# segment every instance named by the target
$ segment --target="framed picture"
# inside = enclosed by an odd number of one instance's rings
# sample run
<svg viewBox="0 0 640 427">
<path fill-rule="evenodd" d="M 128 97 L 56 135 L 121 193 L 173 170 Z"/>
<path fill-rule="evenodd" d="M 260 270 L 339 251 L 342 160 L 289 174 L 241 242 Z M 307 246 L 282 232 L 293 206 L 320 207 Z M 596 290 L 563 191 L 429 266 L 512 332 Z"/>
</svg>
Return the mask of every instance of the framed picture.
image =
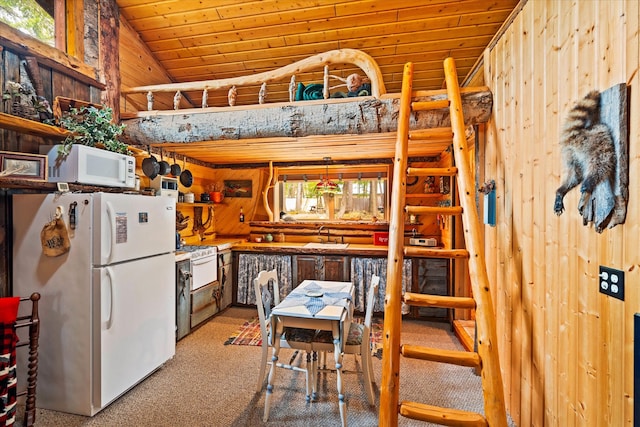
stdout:
<svg viewBox="0 0 640 427">
<path fill-rule="evenodd" d="M 11 152 L 0 151 L 0 178 L 4 178 L 25 179 L 37 181 L 47 181 L 47 155 L 34 154 Z"/>
<path fill-rule="evenodd" d="M 224 193 L 225 197 L 233 197 L 252 198 L 252 180 L 224 180 Z"/>
</svg>

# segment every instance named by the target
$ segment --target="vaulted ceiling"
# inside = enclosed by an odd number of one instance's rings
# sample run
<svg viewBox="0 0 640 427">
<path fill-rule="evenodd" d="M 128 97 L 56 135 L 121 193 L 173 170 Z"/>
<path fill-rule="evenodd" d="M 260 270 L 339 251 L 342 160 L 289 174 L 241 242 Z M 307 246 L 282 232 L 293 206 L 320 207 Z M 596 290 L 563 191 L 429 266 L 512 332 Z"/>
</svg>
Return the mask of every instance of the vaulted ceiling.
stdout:
<svg viewBox="0 0 640 427">
<path fill-rule="evenodd" d="M 163 83 L 180 83 L 241 77 L 271 71 L 318 54 L 339 49 L 358 49 L 373 57 L 380 68 L 387 93 L 400 93 L 404 63 L 414 62 L 413 90 L 441 90 L 444 86 L 443 59 L 454 57 L 461 83 L 475 67 L 494 37 L 518 5 L 518 0 L 158 0 L 116 0 L 128 29 L 137 34 L 136 39 L 121 39 L 121 70 L 127 70 L 123 76 L 123 87 L 159 84 L 146 72 L 147 66 L 139 63 L 138 51 L 126 48 L 141 39 L 163 71 Z M 224 164 L 274 161 L 320 161 L 328 155 L 337 160 L 393 157 L 394 135 L 377 135 L 374 142 L 365 135 L 343 135 L 343 138 L 285 138 L 281 141 L 262 138 L 232 142 L 213 137 L 209 140 L 184 142 L 167 140 L 151 144 L 157 149 L 213 164 Z M 268 103 L 289 102 L 288 79 L 269 83 Z M 258 104 L 259 84 L 238 87 L 237 106 Z M 227 89 L 208 92 L 208 107 L 228 107 Z M 201 107 L 202 90 L 183 92 L 182 108 Z M 296 76 L 296 82 L 322 83 L 323 71 L 321 66 L 317 71 L 308 71 Z M 172 109 L 173 93 L 155 93 L 154 109 Z M 422 144 L 413 156 L 426 156 L 442 152 L 442 143 Z M 330 73 L 344 78 L 360 70 L 351 65 L 332 64 Z M 146 97 L 142 94 L 127 97 L 127 109 L 146 110 Z"/>
<path fill-rule="evenodd" d="M 403 65 L 410 60 L 415 64 L 414 90 L 441 89 L 444 78 L 442 60 L 450 55 L 456 59 L 458 75 L 462 80 L 467 75 L 508 16 L 517 5 L 518 0 L 267 0 L 117 0 L 121 14 L 139 35 L 175 83 L 236 77 L 272 70 L 329 50 L 348 48 L 359 49 L 371 55 L 381 68 L 387 92 L 400 92 Z M 269 102 L 288 101 L 287 82 L 269 87 Z M 256 90 L 246 90 L 238 93 L 238 104 L 256 102 Z M 210 105 L 225 105 L 227 92 L 209 95 Z M 303 76 L 300 80 L 321 80 L 321 69 L 318 74 Z M 345 69 L 343 77 L 354 70 Z"/>
</svg>

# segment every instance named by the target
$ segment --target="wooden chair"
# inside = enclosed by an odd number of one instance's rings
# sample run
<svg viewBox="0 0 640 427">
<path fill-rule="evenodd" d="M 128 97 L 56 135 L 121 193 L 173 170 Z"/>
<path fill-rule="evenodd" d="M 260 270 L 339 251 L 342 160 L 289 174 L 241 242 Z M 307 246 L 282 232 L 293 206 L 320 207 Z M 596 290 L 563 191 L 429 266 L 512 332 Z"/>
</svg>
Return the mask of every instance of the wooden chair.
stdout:
<svg viewBox="0 0 640 427">
<path fill-rule="evenodd" d="M 36 388 L 38 365 L 38 342 L 39 338 L 40 322 L 38 311 L 38 302 L 41 297 L 39 293 L 34 293 L 29 297 L 20 298 L 20 302 L 31 301 L 31 309 L 29 313 L 23 316 L 18 316 L 15 325 L 16 330 L 20 328 L 28 328 L 28 339 L 22 339 L 16 343 L 16 347 L 29 346 L 27 377 L 27 389 L 17 393 L 17 397 L 26 396 L 24 421 L 23 426 L 30 427 L 34 425 L 36 412 Z"/>
<path fill-rule="evenodd" d="M 364 323 L 351 322 L 347 339 L 344 348 L 344 354 L 349 354 L 360 355 L 365 388 L 370 406 L 375 404 L 373 387 L 374 381 L 371 350 L 371 332 L 374 302 L 378 293 L 380 278 L 379 276 L 373 275 L 368 291 Z M 314 337 L 312 348 L 314 352 L 334 352 L 334 347 L 332 335 L 330 331 L 321 331 Z"/>
<path fill-rule="evenodd" d="M 279 284 L 276 269 L 269 271 L 260 271 L 258 275 L 254 280 L 254 285 L 262 338 L 262 351 L 259 375 L 257 385 L 257 392 L 261 391 L 264 383 L 267 364 L 275 362 L 267 362 L 268 352 L 273 345 L 273 335 L 271 329 L 268 325 L 270 318 L 271 308 L 279 304 L 280 300 L 279 291 Z M 276 361 L 277 367 L 306 373 L 306 400 L 310 400 L 312 391 L 311 368 L 311 343 L 316 332 L 315 330 L 292 328 L 285 328 L 283 334 L 280 338 L 280 348 L 287 348 L 296 350 L 287 365 Z M 292 365 L 299 350 L 304 350 L 306 354 L 306 368 Z M 269 283 L 273 284 L 269 290 Z"/>
<path fill-rule="evenodd" d="M 18 398 L 26 395 L 24 418 L 21 425 L 29 427 L 34 425 L 36 412 L 36 385 L 38 366 L 38 349 L 39 329 L 38 302 L 40 298 L 40 293 L 34 293 L 29 297 L 6 297 L 0 298 L 0 314 L 1 356 L 2 371 L 0 377 L 0 387 L 4 396 L 0 404 L 0 424 L 13 425 L 18 418 Z M 20 358 L 20 365 L 18 359 L 17 349 L 24 346 L 28 346 L 28 354 L 26 358 Z M 26 384 L 26 389 L 18 392 L 18 379 Z M 17 332 L 22 328 L 28 328 L 28 337 L 24 332 L 21 337 Z M 30 300 L 31 304 L 21 304 Z"/>
</svg>

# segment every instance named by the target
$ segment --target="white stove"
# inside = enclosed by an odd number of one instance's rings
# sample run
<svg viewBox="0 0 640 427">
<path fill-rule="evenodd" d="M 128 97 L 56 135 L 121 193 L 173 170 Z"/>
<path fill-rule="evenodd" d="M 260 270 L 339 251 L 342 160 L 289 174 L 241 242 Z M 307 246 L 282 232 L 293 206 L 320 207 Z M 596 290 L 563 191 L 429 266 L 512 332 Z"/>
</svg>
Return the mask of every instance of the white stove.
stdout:
<svg viewBox="0 0 640 427">
<path fill-rule="evenodd" d="M 209 284 L 217 280 L 218 269 L 217 262 L 217 246 L 212 246 L 187 245 L 182 247 L 179 251 L 181 250 L 189 253 L 191 262 L 192 285 L 191 289 L 192 291 Z"/>
</svg>

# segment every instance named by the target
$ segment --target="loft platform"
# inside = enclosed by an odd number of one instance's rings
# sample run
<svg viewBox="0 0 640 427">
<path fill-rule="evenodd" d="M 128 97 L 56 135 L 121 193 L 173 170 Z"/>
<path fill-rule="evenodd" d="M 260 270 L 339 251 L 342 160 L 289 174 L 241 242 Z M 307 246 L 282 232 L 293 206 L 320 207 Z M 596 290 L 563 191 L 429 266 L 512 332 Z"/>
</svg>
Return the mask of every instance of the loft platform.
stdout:
<svg viewBox="0 0 640 427">
<path fill-rule="evenodd" d="M 399 94 L 386 94 L 379 67 L 371 57 L 363 52 L 351 49 L 342 49 L 316 55 L 270 72 L 229 79 L 147 86 L 124 89 L 125 98 L 146 96 L 149 108 L 157 104 L 152 101 L 161 95 L 174 97 L 174 110 L 150 110 L 122 114 L 127 142 L 132 145 L 153 146 L 210 164 L 235 164 L 262 163 L 272 161 L 318 161 L 329 155 L 335 161 L 393 158 L 395 148 Z M 450 145 L 451 137 L 448 104 L 442 108 L 416 113 L 410 123 L 410 128 L 422 132 L 419 141 L 408 146 L 410 157 L 436 157 Z M 461 89 L 463 113 L 468 126 L 484 123 L 490 118 L 493 101 L 491 92 L 485 86 Z M 225 106 L 205 106 L 208 91 L 230 90 L 234 87 L 238 90 L 247 87 L 255 91 L 256 104 Z M 315 75 L 322 83 L 322 99 L 295 100 L 293 88 L 302 75 L 306 83 Z M 370 95 L 341 98 L 331 98 L 335 91 L 345 91 L 350 82 L 348 78 L 354 75 L 370 83 Z M 413 92 L 412 97 L 414 102 L 446 101 L 446 90 Z M 288 87 L 290 102 L 268 103 L 268 91 L 271 86 L 278 88 Z M 344 83 L 331 86 L 334 79 Z M 204 106 L 192 108 L 198 101 Z M 267 95 L 261 94 L 266 83 Z M 319 68 L 319 74 L 312 74 L 313 70 Z M 329 70 L 329 65 L 336 66 L 335 70 Z"/>
</svg>

